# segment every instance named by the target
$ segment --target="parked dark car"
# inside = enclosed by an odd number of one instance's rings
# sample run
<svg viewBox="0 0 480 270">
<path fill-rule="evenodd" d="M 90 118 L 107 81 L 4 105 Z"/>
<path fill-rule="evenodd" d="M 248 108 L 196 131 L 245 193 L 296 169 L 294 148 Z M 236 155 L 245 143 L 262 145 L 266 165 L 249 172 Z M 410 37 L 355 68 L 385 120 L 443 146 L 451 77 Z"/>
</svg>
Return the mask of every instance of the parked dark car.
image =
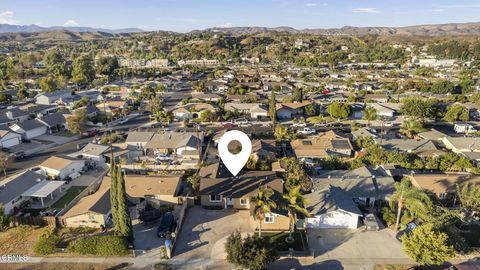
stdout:
<svg viewBox="0 0 480 270">
<path fill-rule="evenodd" d="M 161 219 L 160 224 L 157 230 L 157 236 L 161 238 L 165 238 L 166 236 L 174 231 L 176 226 L 176 222 L 174 217 L 172 213 L 167 211 Z"/>
</svg>

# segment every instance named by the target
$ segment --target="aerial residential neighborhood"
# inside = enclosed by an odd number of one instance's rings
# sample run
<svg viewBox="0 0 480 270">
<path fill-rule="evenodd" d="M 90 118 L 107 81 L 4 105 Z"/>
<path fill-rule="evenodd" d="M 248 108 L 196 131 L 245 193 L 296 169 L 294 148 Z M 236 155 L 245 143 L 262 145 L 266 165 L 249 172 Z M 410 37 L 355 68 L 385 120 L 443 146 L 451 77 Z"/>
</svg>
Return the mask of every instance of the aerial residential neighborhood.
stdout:
<svg viewBox="0 0 480 270">
<path fill-rule="evenodd" d="M 348 4 L 290 1 L 233 1 L 228 9 L 223 2 L 199 4 L 191 1 L 114 2 L 61 4 L 45 0 L 45 6 L 21 0 L 14 3 L 0 3 L 0 270 L 201 269 L 261 269 L 404 270 L 408 269 L 469 270 L 480 269 L 480 23 L 467 23 L 478 14 L 478 4 L 468 4 L 396 3 L 367 7 L 349 0 Z M 414 5 L 434 17 L 415 18 L 400 12 Z M 41 13 L 46 7 L 76 19 L 57 21 Z M 220 24 L 215 16 L 231 16 L 232 23 Z M 240 27 L 242 25 L 291 25 L 295 27 Z M 383 18 L 389 14 L 399 22 L 391 23 Z M 101 14 L 84 7 L 98 5 Z M 337 13 L 334 24 L 324 21 Z M 313 15 L 331 9 L 331 14 Z M 191 11 L 204 15 L 198 20 Z M 35 7 L 39 12 L 26 11 Z"/>
</svg>

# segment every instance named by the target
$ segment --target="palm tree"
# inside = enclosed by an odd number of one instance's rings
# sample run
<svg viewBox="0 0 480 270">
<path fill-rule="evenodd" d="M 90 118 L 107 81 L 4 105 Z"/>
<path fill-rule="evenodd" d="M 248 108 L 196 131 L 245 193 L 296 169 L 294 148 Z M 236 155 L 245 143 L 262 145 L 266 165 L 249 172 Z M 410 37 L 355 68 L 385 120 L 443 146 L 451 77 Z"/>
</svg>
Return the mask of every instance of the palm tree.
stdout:
<svg viewBox="0 0 480 270">
<path fill-rule="evenodd" d="M 256 196 L 251 197 L 250 200 L 254 207 L 253 211 L 255 219 L 259 221 L 259 236 L 261 236 L 262 221 L 264 220 L 266 214 L 271 213 L 271 210 L 277 207 L 276 203 L 271 197 L 275 192 L 270 188 L 260 187 L 257 192 Z"/>
<path fill-rule="evenodd" d="M 290 220 L 290 230 L 288 238 L 290 242 L 294 242 L 292 235 L 297 218 L 297 214 L 302 214 L 309 217 L 309 211 L 305 208 L 306 200 L 302 195 L 300 191 L 302 186 L 296 186 L 290 189 L 288 193 L 283 195 L 285 202 L 284 208 L 288 211 L 288 215 Z"/>
<path fill-rule="evenodd" d="M 403 178 L 400 183 L 395 183 L 395 191 L 390 199 L 390 207 L 393 209 L 396 203 L 397 207 L 397 215 L 396 219 L 395 230 L 398 230 L 399 225 L 402 211 L 404 208 L 409 211 L 410 214 L 415 217 L 420 217 L 424 219 L 428 219 L 428 213 L 432 206 L 432 203 L 429 196 L 423 191 L 412 186 L 411 181 L 407 178 Z"/>
<path fill-rule="evenodd" d="M 363 119 L 367 121 L 367 126 L 370 126 L 370 121 L 372 121 L 376 120 L 378 116 L 377 113 L 376 109 L 371 107 L 367 107 L 363 112 L 364 116 L 363 115 Z"/>
<path fill-rule="evenodd" d="M 422 131 L 423 129 L 423 125 L 418 121 L 414 119 L 410 119 L 405 121 L 400 128 L 400 132 L 407 136 L 407 137 L 412 138 L 418 133 Z"/>
</svg>

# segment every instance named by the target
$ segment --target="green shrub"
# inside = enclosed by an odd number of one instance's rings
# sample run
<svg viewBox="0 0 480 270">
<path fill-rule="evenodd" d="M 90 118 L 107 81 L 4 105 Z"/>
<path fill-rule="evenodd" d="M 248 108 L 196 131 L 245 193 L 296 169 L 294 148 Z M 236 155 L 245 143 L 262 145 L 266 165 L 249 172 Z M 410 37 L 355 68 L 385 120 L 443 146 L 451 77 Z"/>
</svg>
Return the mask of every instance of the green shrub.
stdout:
<svg viewBox="0 0 480 270">
<path fill-rule="evenodd" d="M 57 244 L 61 241 L 61 237 L 51 232 L 49 232 L 40 236 L 38 240 L 34 243 L 33 249 L 34 253 L 38 255 L 46 255 L 54 253 L 56 249 Z"/>
<path fill-rule="evenodd" d="M 86 255 L 111 256 L 122 256 L 127 254 L 128 250 L 127 241 L 123 237 L 117 236 L 107 235 L 109 236 L 97 236 L 85 237 L 77 239 L 69 243 L 67 250 L 68 252 Z"/>
<path fill-rule="evenodd" d="M 383 207 L 381 211 L 382 215 L 382 219 L 387 223 L 387 225 L 395 224 L 396 222 L 396 215 L 394 211 L 393 211 L 388 207 Z"/>
</svg>

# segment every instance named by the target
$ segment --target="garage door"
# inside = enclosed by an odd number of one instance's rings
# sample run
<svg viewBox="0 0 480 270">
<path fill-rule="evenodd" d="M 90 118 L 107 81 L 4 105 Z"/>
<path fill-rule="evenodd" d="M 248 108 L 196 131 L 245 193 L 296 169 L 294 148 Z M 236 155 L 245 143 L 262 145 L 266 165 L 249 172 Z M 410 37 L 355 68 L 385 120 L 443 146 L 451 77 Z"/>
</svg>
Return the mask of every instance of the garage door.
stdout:
<svg viewBox="0 0 480 270">
<path fill-rule="evenodd" d="M 332 228 L 355 229 L 358 227 L 358 215 L 353 214 L 334 211 L 335 212 L 330 212 L 310 218 L 306 218 L 306 228 L 314 228 L 321 229 Z"/>
<path fill-rule="evenodd" d="M 14 138 L 7 139 L 1 142 L 1 146 L 4 148 L 8 148 L 19 144 L 20 143 L 18 137 L 14 137 Z"/>
</svg>

